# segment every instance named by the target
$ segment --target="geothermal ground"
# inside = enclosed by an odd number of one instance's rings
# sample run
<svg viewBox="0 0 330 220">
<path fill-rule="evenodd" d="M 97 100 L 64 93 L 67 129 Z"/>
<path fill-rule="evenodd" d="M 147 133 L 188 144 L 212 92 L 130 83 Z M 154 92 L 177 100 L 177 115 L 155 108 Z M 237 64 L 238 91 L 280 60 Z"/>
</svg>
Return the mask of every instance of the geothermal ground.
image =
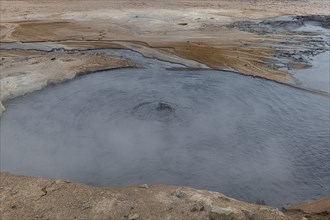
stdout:
<svg viewBox="0 0 330 220">
<path fill-rule="evenodd" d="M 212 219 L 329 219 L 330 206 L 329 187 L 329 84 L 330 2 L 319 0 L 293 1 L 264 0 L 260 1 L 191 0 L 91 1 L 39 1 L 35 0 L 9 1 L 2 0 L 0 29 L 1 105 L 1 162 L 0 210 L 2 219 Z"/>
</svg>

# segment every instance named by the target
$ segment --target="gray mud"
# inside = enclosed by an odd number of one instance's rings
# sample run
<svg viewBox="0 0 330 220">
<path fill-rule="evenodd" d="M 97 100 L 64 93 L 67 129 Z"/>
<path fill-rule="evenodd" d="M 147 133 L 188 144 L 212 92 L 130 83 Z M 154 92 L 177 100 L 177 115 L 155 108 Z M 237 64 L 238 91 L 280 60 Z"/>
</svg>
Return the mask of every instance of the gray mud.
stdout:
<svg viewBox="0 0 330 220">
<path fill-rule="evenodd" d="M 182 185 L 218 191 L 233 197 L 250 202 L 265 200 L 267 204 L 279 206 L 327 196 L 329 191 L 329 98 L 263 80 L 222 71 L 204 70 L 195 71 L 189 70 L 166 70 L 179 65 L 144 58 L 141 54 L 119 50 L 104 51 L 133 60 L 146 68 L 121 69 L 96 73 L 79 77 L 75 80 L 48 87 L 39 92 L 35 92 L 6 102 L 7 110 L 1 118 L 1 170 L 19 174 L 51 178 L 61 178 L 83 183 L 106 186 L 115 186 L 145 183 L 152 184 L 156 183 Z"/>
<path fill-rule="evenodd" d="M 228 26 L 237 28 L 240 30 L 253 33 L 262 34 L 262 35 L 267 34 L 284 33 L 293 34 L 297 34 L 294 32 L 313 32 L 317 31 L 330 33 L 328 31 L 330 28 L 330 16 L 312 15 L 310 16 L 302 16 L 282 17 L 274 19 L 269 19 L 257 22 L 249 21 L 242 21 L 236 22 Z"/>
<path fill-rule="evenodd" d="M 296 84 L 303 87 L 329 93 L 329 77 L 330 71 L 329 67 L 330 35 L 330 16 L 312 15 L 310 16 L 302 16 L 284 17 L 273 19 L 269 19 L 257 22 L 249 21 L 242 21 L 233 23 L 230 27 L 236 28 L 240 30 L 266 36 L 278 37 L 283 40 L 272 44 L 272 46 L 277 52 L 273 57 L 275 62 L 266 64 L 270 66 L 270 67 L 291 73 L 294 78 Z M 299 66 L 305 66 L 306 69 L 295 69 L 294 66 Z"/>
</svg>

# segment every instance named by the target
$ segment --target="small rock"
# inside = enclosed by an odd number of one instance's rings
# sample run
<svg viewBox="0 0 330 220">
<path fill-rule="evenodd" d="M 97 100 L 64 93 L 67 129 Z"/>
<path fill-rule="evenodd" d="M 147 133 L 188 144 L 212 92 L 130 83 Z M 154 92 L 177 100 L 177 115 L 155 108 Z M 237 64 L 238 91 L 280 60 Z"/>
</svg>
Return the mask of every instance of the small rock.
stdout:
<svg viewBox="0 0 330 220">
<path fill-rule="evenodd" d="M 274 212 L 276 216 L 280 216 L 283 217 L 284 216 L 283 211 L 282 213 L 279 209 L 275 208 L 277 209 L 273 209 L 273 213 Z"/>
<path fill-rule="evenodd" d="M 146 184 L 141 184 L 143 185 L 138 185 L 138 188 L 145 188 L 146 189 L 150 187 Z"/>
<path fill-rule="evenodd" d="M 211 206 L 211 211 L 210 209 L 209 216 L 210 220 L 235 220 L 234 215 L 234 210 L 231 208 L 224 208 L 216 206 Z"/>
<path fill-rule="evenodd" d="M 225 201 L 229 201 L 232 200 L 228 197 L 224 195 L 219 195 L 218 198 L 223 200 Z"/>
<path fill-rule="evenodd" d="M 170 211 L 174 209 L 174 207 L 173 206 L 169 206 L 168 209 Z"/>
<path fill-rule="evenodd" d="M 11 207 L 12 209 L 16 209 L 18 207 L 16 205 L 12 205 Z"/>
<path fill-rule="evenodd" d="M 303 218 L 300 220 L 309 220 L 305 217 L 301 217 Z"/>
<path fill-rule="evenodd" d="M 50 59 L 52 60 L 52 61 L 57 59 L 54 57 Z"/>
<path fill-rule="evenodd" d="M 91 205 L 89 203 L 84 203 L 79 207 L 83 210 L 91 208 Z"/>
<path fill-rule="evenodd" d="M 176 191 L 175 196 L 180 199 L 185 197 L 185 193 L 184 193 L 180 191 Z"/>
<path fill-rule="evenodd" d="M 252 220 L 262 220 L 262 219 L 257 213 L 250 211 L 246 210 L 242 210 L 242 211 L 247 219 Z"/>
<path fill-rule="evenodd" d="M 185 26 L 189 24 L 187 23 L 178 23 L 178 25 L 180 25 Z"/>
<path fill-rule="evenodd" d="M 205 208 L 203 204 L 201 203 L 196 203 L 198 204 L 193 204 L 192 209 L 191 207 L 191 212 L 199 211 L 203 211 Z"/>
<path fill-rule="evenodd" d="M 139 220 L 139 214 L 133 213 L 135 214 L 131 214 L 128 216 L 128 220 Z"/>
</svg>

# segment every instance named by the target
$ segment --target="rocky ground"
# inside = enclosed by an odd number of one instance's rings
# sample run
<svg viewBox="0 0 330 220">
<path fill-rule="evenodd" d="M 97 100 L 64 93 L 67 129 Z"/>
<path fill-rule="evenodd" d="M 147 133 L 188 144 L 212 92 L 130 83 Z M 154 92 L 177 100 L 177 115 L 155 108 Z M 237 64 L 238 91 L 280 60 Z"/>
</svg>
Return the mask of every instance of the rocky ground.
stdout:
<svg viewBox="0 0 330 220">
<path fill-rule="evenodd" d="M 74 78 L 77 74 L 91 72 L 98 70 L 134 66 L 130 61 L 104 54 L 80 51 L 84 49 L 107 48 L 126 48 L 141 52 L 146 56 L 183 64 L 192 68 L 229 68 L 244 74 L 260 77 L 300 87 L 288 70 L 294 68 L 307 68 L 310 64 L 309 58 L 315 54 L 329 50 L 329 16 L 330 6 L 327 1 L 320 0 L 292 1 L 265 0 L 261 1 L 250 1 L 208 0 L 204 1 L 184 0 L 155 1 L 155 0 L 124 1 L 109 0 L 87 1 L 71 0 L 45 1 L 31 0 L 16 1 L 2 0 L 0 9 L 1 73 L 1 100 L 4 101 L 42 88 L 50 84 Z M 329 219 L 329 198 L 285 210 L 284 214 L 279 210 L 265 206 L 244 203 L 215 192 L 202 191 L 183 187 L 158 185 L 149 187 L 145 185 L 116 188 L 100 188 L 72 183 L 60 180 L 47 180 L 1 173 L 0 206 L 2 219 L 172 219 Z M 21 42 L 35 45 L 35 49 L 10 49 L 6 48 L 11 42 Z M 303 28 L 311 24 L 322 28 L 326 31 L 321 35 Z M 40 51 L 40 46 L 65 49 Z"/>
<path fill-rule="evenodd" d="M 141 185 L 117 188 L 108 188 L 94 187 L 80 184 L 70 183 L 70 181 L 42 179 L 30 177 L 17 176 L 6 173 L 1 173 L 1 186 L 0 190 L 1 212 L 3 219 L 113 219 L 118 220 L 167 219 L 198 220 L 202 219 L 221 220 L 237 219 L 256 220 L 263 219 L 267 220 L 284 219 L 295 219 L 299 220 L 308 219 L 317 219 L 324 220 L 329 218 L 329 205 L 330 197 L 321 201 L 316 205 L 318 214 L 311 214 L 315 209 L 307 209 L 311 206 L 305 204 L 303 208 L 298 206 L 288 210 L 284 213 L 275 208 L 262 205 L 248 204 L 228 197 L 220 193 L 194 189 L 186 187 L 162 185 L 149 186 L 145 184 Z"/>
</svg>

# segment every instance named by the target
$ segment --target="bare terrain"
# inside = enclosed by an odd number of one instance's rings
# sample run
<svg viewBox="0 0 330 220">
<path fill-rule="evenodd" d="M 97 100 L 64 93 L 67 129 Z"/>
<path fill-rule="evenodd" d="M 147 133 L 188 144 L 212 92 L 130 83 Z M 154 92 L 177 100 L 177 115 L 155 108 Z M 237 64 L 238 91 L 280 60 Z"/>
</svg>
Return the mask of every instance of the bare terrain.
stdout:
<svg viewBox="0 0 330 220">
<path fill-rule="evenodd" d="M 263 205 L 248 204 L 228 197 L 220 193 L 194 189 L 186 187 L 159 185 L 149 186 L 145 184 L 141 185 L 117 188 L 103 188 L 71 183 L 63 180 L 51 180 L 11 175 L 7 173 L 1 173 L 1 186 L 0 190 L 1 212 L 3 219 L 119 219 L 128 219 L 132 220 L 143 219 L 180 219 L 184 220 L 203 219 L 212 219 L 216 220 L 225 219 L 262 219 L 269 220 L 280 219 L 301 220 L 306 218 L 324 220 L 328 219 L 329 206 L 330 196 L 317 204 L 317 214 L 313 213 L 313 208 L 308 210 L 308 207 L 312 207 L 316 205 L 306 205 L 302 208 L 299 206 L 292 210 L 288 210 L 285 215 L 277 209 Z"/>
<path fill-rule="evenodd" d="M 30 42 L 41 43 L 50 42 L 59 44 L 69 48 L 118 48 L 118 44 L 124 46 L 122 42 L 127 42 L 124 47 L 138 50 L 141 45 L 149 48 L 149 54 L 158 58 L 169 54 L 193 60 L 213 68 L 231 68 L 243 73 L 283 82 L 289 82 L 290 77 L 286 72 L 269 67 L 273 62 L 272 57 L 277 51 L 289 46 L 278 45 L 277 49 L 268 45 L 278 42 L 288 41 L 287 36 L 279 33 L 263 36 L 252 33 L 242 32 L 227 25 L 237 21 L 248 20 L 253 21 L 283 16 L 298 15 L 329 15 L 329 5 L 324 1 L 317 0 L 309 1 L 263 1 L 258 3 L 250 1 L 214 1 L 170 1 L 165 3 L 161 1 L 103 1 L 81 1 L 59 2 L 55 4 L 51 1 L 2 1 L 1 14 L 1 42 Z M 290 36 L 292 42 L 306 40 L 306 36 L 296 35 Z M 297 67 L 302 65 L 291 65 Z"/>
</svg>

